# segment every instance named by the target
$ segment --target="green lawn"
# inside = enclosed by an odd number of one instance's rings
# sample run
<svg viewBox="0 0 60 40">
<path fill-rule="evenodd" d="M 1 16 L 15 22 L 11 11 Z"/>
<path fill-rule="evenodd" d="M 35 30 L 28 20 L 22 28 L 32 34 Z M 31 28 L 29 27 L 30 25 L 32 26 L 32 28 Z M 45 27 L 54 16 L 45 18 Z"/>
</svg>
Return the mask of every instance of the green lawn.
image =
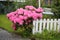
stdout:
<svg viewBox="0 0 60 40">
<path fill-rule="evenodd" d="M 12 26 L 12 22 L 11 24 L 10 19 L 9 21 L 6 15 L 0 15 L 0 27 L 7 30 L 9 32 L 13 32 Z"/>
</svg>

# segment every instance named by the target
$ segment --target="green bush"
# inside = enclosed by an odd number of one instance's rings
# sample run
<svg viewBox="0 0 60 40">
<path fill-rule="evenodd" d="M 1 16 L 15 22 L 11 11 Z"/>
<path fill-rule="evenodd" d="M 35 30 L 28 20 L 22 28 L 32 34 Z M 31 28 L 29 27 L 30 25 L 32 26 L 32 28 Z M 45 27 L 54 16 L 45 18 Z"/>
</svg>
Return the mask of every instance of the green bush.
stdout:
<svg viewBox="0 0 60 40">
<path fill-rule="evenodd" d="M 56 32 L 57 31 L 53 32 L 55 31 L 50 31 L 50 32 L 46 30 L 45 29 L 42 33 L 38 33 L 34 34 L 34 38 L 37 40 L 37 39 L 42 40 L 60 40 L 60 33 Z"/>
<path fill-rule="evenodd" d="M 42 5 L 43 8 L 51 8 L 51 5 Z"/>
<path fill-rule="evenodd" d="M 30 25 L 25 25 L 21 26 L 16 30 L 13 32 L 16 33 L 17 35 L 21 35 L 20 36 L 25 38 L 26 37 L 31 37 L 32 33 L 32 26 L 33 28 L 32 24 L 28 24 Z M 24 26 L 24 27 L 23 28 L 23 26 Z"/>
<path fill-rule="evenodd" d="M 60 0 L 53 0 L 52 11 L 53 11 L 56 18 L 60 18 Z"/>
<path fill-rule="evenodd" d="M 43 20 L 44 18 L 49 19 L 53 18 L 54 20 L 55 16 L 54 15 L 48 14 L 43 14 Z"/>
<path fill-rule="evenodd" d="M 19 8 L 23 8 L 27 5 L 32 5 L 36 7 L 38 7 L 37 2 L 37 0 L 28 0 L 25 2 L 11 2 L 7 0 L 7 1 L 0 2 L 0 14 L 4 14 L 14 11 Z"/>
<path fill-rule="evenodd" d="M 23 8 L 27 5 L 32 5 L 36 7 L 38 7 L 37 2 L 37 0 L 28 0 L 25 2 L 13 2 L 13 4 L 14 4 L 16 9 L 19 8 L 23 7 L 21 8 Z"/>
</svg>

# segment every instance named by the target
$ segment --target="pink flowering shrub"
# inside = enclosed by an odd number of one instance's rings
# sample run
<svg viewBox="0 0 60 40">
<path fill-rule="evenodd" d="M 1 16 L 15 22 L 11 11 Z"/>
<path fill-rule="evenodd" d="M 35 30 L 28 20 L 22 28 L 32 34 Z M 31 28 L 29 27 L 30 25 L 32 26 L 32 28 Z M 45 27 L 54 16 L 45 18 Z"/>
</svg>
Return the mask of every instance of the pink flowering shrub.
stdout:
<svg viewBox="0 0 60 40">
<path fill-rule="evenodd" d="M 13 28 L 15 31 L 17 26 L 16 25 L 17 23 L 19 26 L 31 24 L 33 20 L 41 19 L 43 15 L 42 16 L 43 9 L 41 8 L 36 8 L 32 6 L 25 6 L 25 9 L 22 8 L 18 9 L 15 11 L 8 14 L 7 15 L 7 16 L 10 21 L 12 21 L 13 24 Z"/>
</svg>

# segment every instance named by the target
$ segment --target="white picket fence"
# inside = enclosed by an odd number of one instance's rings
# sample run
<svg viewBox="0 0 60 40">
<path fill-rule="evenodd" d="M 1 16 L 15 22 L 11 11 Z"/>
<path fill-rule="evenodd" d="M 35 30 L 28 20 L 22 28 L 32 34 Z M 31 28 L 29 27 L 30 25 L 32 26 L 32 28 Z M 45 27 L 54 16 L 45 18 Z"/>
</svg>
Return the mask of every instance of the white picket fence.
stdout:
<svg viewBox="0 0 60 40">
<path fill-rule="evenodd" d="M 37 32 L 41 33 L 44 29 L 47 29 L 49 31 L 58 31 L 59 33 L 60 27 L 60 19 L 42 19 L 38 20 L 34 20 L 33 23 L 33 31 L 32 29 L 33 34 L 37 33 Z"/>
</svg>

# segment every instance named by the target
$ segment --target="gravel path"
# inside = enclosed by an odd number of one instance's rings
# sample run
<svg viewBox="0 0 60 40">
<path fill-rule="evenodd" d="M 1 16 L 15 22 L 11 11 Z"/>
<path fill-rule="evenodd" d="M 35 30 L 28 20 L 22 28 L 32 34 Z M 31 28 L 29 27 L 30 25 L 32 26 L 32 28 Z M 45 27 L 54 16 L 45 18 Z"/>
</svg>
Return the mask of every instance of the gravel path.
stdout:
<svg viewBox="0 0 60 40">
<path fill-rule="evenodd" d="M 7 31 L 0 29 L 0 40 L 31 40 L 29 39 L 21 38 L 21 37 L 16 35 L 12 35 L 12 34 L 7 32 Z"/>
</svg>

